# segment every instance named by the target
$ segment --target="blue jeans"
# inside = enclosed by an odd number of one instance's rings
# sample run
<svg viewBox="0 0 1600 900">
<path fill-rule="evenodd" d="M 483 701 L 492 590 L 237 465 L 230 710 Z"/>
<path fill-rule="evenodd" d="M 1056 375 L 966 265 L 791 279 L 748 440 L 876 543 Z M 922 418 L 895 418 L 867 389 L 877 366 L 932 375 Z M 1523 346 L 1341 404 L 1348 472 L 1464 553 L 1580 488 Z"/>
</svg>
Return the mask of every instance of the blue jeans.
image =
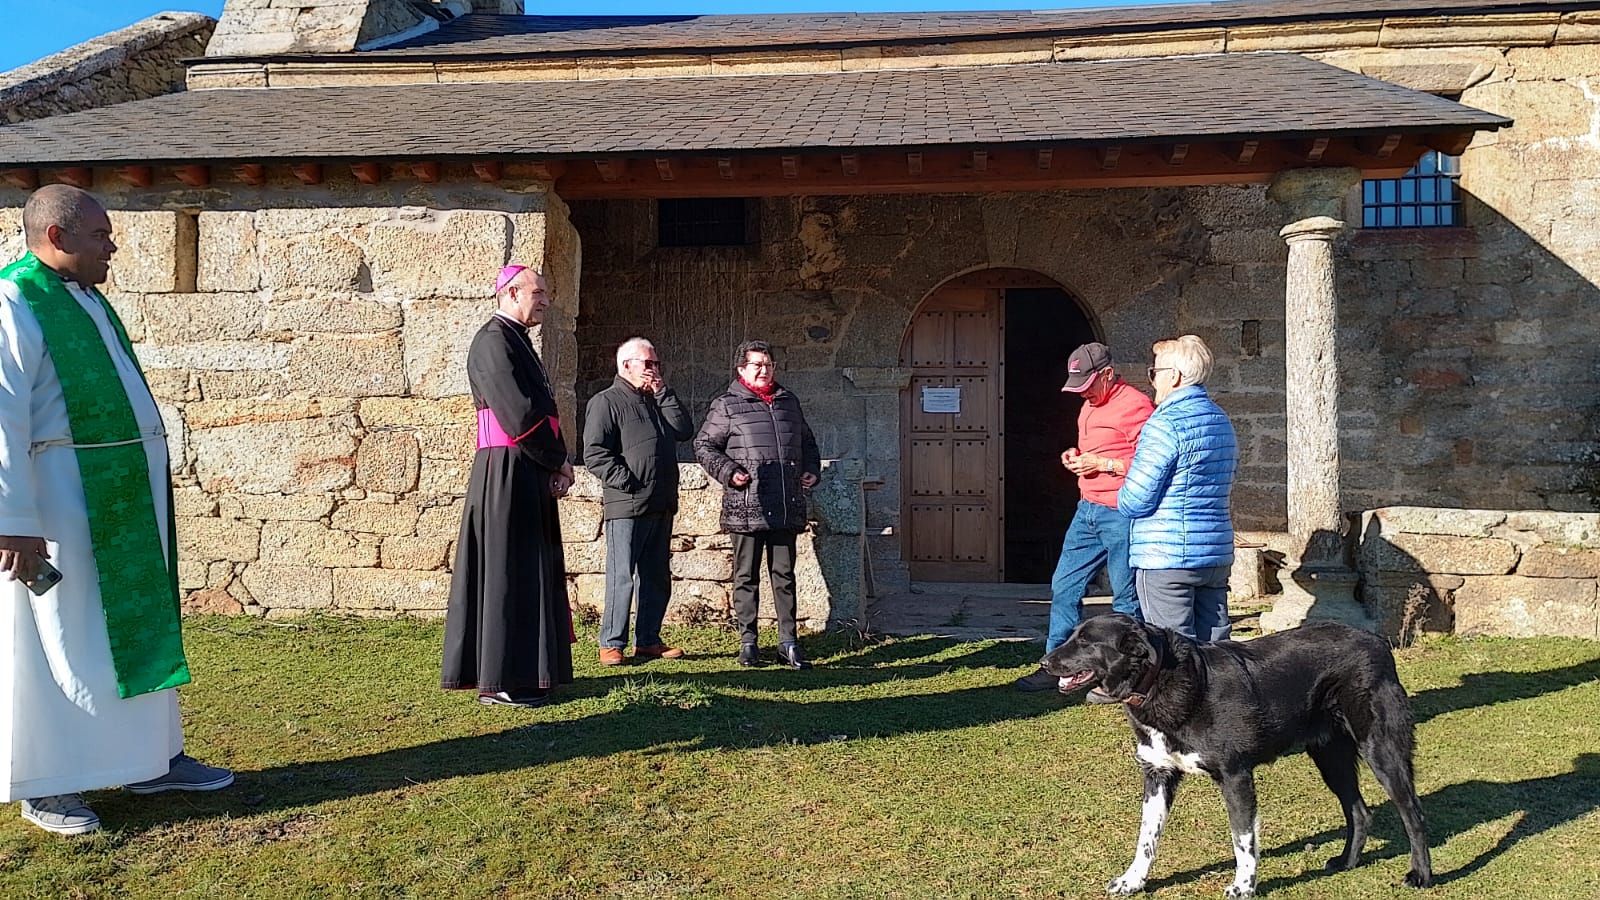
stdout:
<svg viewBox="0 0 1600 900">
<path fill-rule="evenodd" d="M 660 629 L 670 598 L 670 542 L 674 516 L 669 513 L 652 513 L 630 518 L 609 519 L 604 522 L 606 548 L 605 602 L 599 633 L 600 647 L 623 649 L 628 644 L 629 616 L 637 586 L 637 611 L 636 648 L 661 644 Z"/>
<path fill-rule="evenodd" d="M 1116 510 L 1087 500 L 1080 500 L 1066 535 L 1052 581 L 1052 599 L 1049 629 L 1045 648 L 1046 654 L 1065 643 L 1082 618 L 1082 602 L 1088 583 L 1103 565 L 1107 570 L 1113 594 L 1113 610 L 1142 620 L 1132 570 L 1129 565 L 1131 521 Z"/>
</svg>

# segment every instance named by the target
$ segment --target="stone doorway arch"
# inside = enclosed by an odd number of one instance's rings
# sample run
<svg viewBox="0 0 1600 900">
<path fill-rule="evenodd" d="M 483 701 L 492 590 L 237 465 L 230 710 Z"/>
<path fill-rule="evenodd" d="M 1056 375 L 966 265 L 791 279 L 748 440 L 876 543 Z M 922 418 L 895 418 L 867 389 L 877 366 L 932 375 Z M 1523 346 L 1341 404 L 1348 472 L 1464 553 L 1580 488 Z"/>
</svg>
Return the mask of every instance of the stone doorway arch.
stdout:
<svg viewBox="0 0 1600 900">
<path fill-rule="evenodd" d="M 1077 498 L 1076 482 L 1058 464 L 1059 453 L 1076 442 L 1077 399 L 1059 392 L 1067 353 L 1078 343 L 1099 339 L 1100 328 L 1077 295 L 1046 275 L 1019 268 L 989 268 L 958 275 L 938 285 L 918 303 L 901 343 L 899 363 L 912 374 L 900 404 L 902 556 L 914 581 L 1045 582 Z"/>
</svg>

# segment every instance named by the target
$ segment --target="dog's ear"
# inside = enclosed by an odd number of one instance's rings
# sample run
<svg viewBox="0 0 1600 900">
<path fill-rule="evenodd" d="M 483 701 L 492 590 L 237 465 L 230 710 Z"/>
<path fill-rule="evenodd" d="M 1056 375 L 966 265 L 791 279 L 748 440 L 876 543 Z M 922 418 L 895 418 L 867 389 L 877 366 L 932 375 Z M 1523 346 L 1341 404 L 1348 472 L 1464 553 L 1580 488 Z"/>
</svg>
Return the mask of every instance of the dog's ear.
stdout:
<svg viewBox="0 0 1600 900">
<path fill-rule="evenodd" d="M 1141 661 L 1150 661 L 1154 656 L 1154 646 L 1147 632 L 1147 627 L 1141 623 L 1135 623 L 1133 627 L 1124 633 L 1118 640 L 1118 649 L 1124 656 Z"/>
</svg>

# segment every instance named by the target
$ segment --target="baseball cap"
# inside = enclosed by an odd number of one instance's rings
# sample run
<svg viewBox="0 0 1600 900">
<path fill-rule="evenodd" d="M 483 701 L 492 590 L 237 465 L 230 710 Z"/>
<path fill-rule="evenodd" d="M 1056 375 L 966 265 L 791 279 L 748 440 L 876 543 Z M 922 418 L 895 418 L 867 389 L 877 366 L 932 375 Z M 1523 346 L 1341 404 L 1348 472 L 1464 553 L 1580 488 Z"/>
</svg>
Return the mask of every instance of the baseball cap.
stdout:
<svg viewBox="0 0 1600 900">
<path fill-rule="evenodd" d="M 1077 393 L 1085 390 L 1093 374 L 1113 364 L 1107 347 L 1103 343 L 1092 342 L 1080 346 L 1071 353 L 1068 359 L 1068 376 L 1062 390 Z"/>
</svg>

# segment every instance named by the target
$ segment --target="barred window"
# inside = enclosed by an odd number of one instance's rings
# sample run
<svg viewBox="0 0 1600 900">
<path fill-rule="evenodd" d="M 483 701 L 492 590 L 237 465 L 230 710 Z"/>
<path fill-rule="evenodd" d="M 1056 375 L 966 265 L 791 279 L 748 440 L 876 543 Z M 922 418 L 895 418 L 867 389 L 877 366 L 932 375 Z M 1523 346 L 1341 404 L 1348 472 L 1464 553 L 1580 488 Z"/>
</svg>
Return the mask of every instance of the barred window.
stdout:
<svg viewBox="0 0 1600 900">
<path fill-rule="evenodd" d="M 1460 171 L 1458 158 L 1431 150 L 1403 177 L 1395 179 L 1369 179 L 1363 183 L 1363 227 L 1376 229 L 1456 226 L 1461 224 L 1461 203 L 1458 182 Z"/>
<path fill-rule="evenodd" d="M 741 246 L 755 243 L 753 204 L 747 198 L 687 198 L 683 199 L 661 199 L 657 203 L 658 247 L 690 247 Z"/>
</svg>

